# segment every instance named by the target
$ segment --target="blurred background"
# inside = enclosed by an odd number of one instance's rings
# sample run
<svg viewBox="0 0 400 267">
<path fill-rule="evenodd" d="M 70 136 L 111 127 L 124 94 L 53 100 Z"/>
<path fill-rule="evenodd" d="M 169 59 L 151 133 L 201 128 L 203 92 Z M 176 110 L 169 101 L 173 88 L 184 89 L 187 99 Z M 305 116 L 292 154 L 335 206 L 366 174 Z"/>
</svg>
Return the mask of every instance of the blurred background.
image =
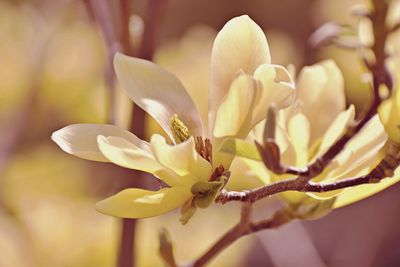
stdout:
<svg viewBox="0 0 400 267">
<path fill-rule="evenodd" d="M 115 99 L 110 100 L 107 76 L 107 48 L 102 34 L 94 20 L 87 2 L 80 0 L 0 0 L 0 267 L 106 267 L 115 265 L 121 223 L 116 219 L 97 213 L 94 209 L 94 203 L 116 192 L 127 179 L 126 171 L 105 163 L 96 163 L 79 159 L 62 152 L 50 139 L 52 131 L 73 123 L 104 123 L 108 122 L 110 101 L 114 102 L 116 123 L 127 128 L 132 107 L 123 92 L 117 87 Z M 344 74 L 348 99 L 359 111 L 368 103 L 369 89 L 360 79 L 364 70 L 356 52 L 328 47 L 319 49 L 311 48 L 308 44 L 309 35 L 320 25 L 331 20 L 356 26 L 357 20 L 350 15 L 350 7 L 367 1 L 345 0 L 218 0 L 169 0 L 162 9 L 162 19 L 156 36 L 154 60 L 181 78 L 185 85 L 189 84 L 203 90 L 207 88 L 209 60 L 213 39 L 217 31 L 232 17 L 246 13 L 266 31 L 273 62 L 284 65 L 293 64 L 298 70 L 303 66 L 328 58 L 334 58 Z M 357 203 L 335 211 L 320 220 L 307 222 L 294 222 L 278 230 L 265 231 L 242 239 L 221 254 L 210 266 L 288 266 L 393 267 L 400 266 L 400 185 L 395 185 L 383 192 Z M 136 238 L 137 266 L 162 266 L 158 253 L 158 229 L 163 226 L 169 230 L 175 245 L 177 260 L 185 262 L 198 256 L 237 220 L 238 208 L 235 203 L 197 213 L 186 227 L 181 226 L 174 212 L 155 218 L 141 220 L 138 224 L 138 234 Z M 143 29 L 143 20 L 149 0 L 134 0 L 131 5 L 132 13 L 129 28 L 133 46 L 139 47 Z M 110 20 L 117 20 L 119 16 L 113 0 L 105 1 L 110 7 Z M 257 206 L 259 213 L 268 214 L 268 207 L 275 205 L 272 199 Z M 146 120 L 146 137 L 158 130 L 152 120 Z"/>
</svg>

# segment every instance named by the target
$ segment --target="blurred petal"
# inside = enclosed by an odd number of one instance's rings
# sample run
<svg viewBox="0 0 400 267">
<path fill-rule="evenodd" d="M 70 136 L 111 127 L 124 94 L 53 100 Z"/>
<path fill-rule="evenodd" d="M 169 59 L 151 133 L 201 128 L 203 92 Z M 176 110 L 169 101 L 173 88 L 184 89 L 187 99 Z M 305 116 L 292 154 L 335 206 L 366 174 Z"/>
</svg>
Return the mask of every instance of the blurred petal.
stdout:
<svg viewBox="0 0 400 267">
<path fill-rule="evenodd" d="M 132 143 L 122 138 L 116 137 L 112 137 L 98 136 L 98 145 L 100 150 L 107 159 L 115 164 L 126 168 L 138 170 L 153 174 L 171 186 L 181 185 L 179 178 L 171 171 L 160 164 L 155 158 L 151 150 L 145 150 L 138 146 L 138 143 Z M 140 140 L 142 143 L 148 143 L 144 141 Z"/>
<path fill-rule="evenodd" d="M 143 218 L 157 216 L 172 210 L 182 205 L 191 196 L 190 187 L 173 187 L 171 188 L 166 188 L 156 191 L 151 191 L 140 189 L 132 188 L 124 190 L 108 198 L 97 203 L 96 208 L 99 212 L 116 217 L 129 218 Z"/>
<path fill-rule="evenodd" d="M 261 159 L 258 151 L 255 145 L 247 142 L 241 139 L 229 138 L 225 140 L 224 140 L 221 146 L 221 147 L 220 151 L 226 153 L 240 157 L 254 160 L 259 161 L 261 161 Z"/>
<path fill-rule="evenodd" d="M 208 92 L 210 69 L 210 58 L 212 45 L 217 33 L 214 28 L 206 25 L 198 25 L 190 28 L 179 41 L 168 42 L 159 46 L 154 56 L 155 61 L 177 76 L 183 84 L 194 102 L 201 116 L 205 133 L 208 133 L 206 127 L 208 127 Z"/>
<path fill-rule="evenodd" d="M 307 117 L 309 119 L 311 127 L 311 143 L 322 136 L 329 126 L 339 113 L 345 109 L 344 81 L 341 73 L 335 62 L 331 60 L 328 60 L 312 66 L 303 68 L 301 72 L 297 83 L 296 90 L 299 99 L 303 102 L 302 111 Z"/>
<path fill-rule="evenodd" d="M 258 123 L 265 118 L 268 108 L 271 103 L 274 103 L 278 109 L 285 108 L 291 104 L 294 98 L 295 88 L 295 84 L 292 78 L 287 70 L 283 66 L 270 64 L 263 64 L 257 68 L 254 74 L 254 79 L 261 81 L 261 90 L 258 91 L 259 93 L 256 98 L 258 102 L 254 108 L 254 123 Z"/>
<path fill-rule="evenodd" d="M 375 42 L 374 38 L 372 20 L 371 22 L 370 18 L 361 18 L 359 22 L 358 29 L 358 37 L 360 42 L 362 46 L 367 47 L 371 47 L 374 43 Z"/>
<path fill-rule="evenodd" d="M 345 132 L 350 123 L 353 122 L 355 115 L 355 110 L 353 105 L 351 105 L 347 110 L 340 113 L 329 127 L 324 135 L 317 155 L 315 156 L 317 157 L 321 155 L 327 151 Z"/>
<path fill-rule="evenodd" d="M 189 129 L 194 136 L 202 136 L 202 125 L 200 116 L 195 106 L 193 101 L 179 80 L 175 76 L 152 62 L 141 59 L 130 57 L 120 54 L 116 54 L 114 61 L 114 66 L 118 79 L 122 86 L 127 92 L 129 97 L 139 106 L 152 116 L 168 134 L 173 141 L 170 126 L 170 120 L 173 115 L 177 114 Z"/>
<path fill-rule="evenodd" d="M 114 136 L 123 138 L 130 142 L 134 143 L 141 142 L 137 137 L 128 131 L 124 130 L 113 125 L 97 124 L 74 124 L 65 127 L 53 133 L 51 137 L 53 141 L 59 145 L 62 150 L 78 157 L 90 160 L 107 162 L 109 161 L 100 151 L 97 144 L 97 135 L 110 136 Z M 141 148 L 145 149 L 146 144 L 142 143 L 143 147 Z"/>
<path fill-rule="evenodd" d="M 184 183 L 192 183 L 201 180 L 208 180 L 211 174 L 211 164 L 196 153 L 194 139 L 190 138 L 184 142 L 176 145 L 171 145 L 167 144 L 165 138 L 159 135 L 153 135 L 151 139 L 151 143 L 154 154 L 156 158 L 162 165 L 178 174 L 178 175 L 183 176 L 182 181 Z"/>
<path fill-rule="evenodd" d="M 242 158 L 236 157 L 233 161 L 230 170 L 231 174 L 227 185 L 227 189 L 232 190 L 248 190 L 254 188 L 263 186 L 269 182 L 269 177 L 267 171 L 262 170 L 268 175 L 264 176 L 259 176 L 257 172 L 254 172 L 252 168 L 250 168 Z M 259 167 L 265 169 L 265 167 L 260 165 Z"/>
<path fill-rule="evenodd" d="M 288 126 L 288 134 L 296 152 L 296 164 L 299 168 L 305 166 L 308 162 L 308 147 L 310 140 L 310 126 L 309 122 L 307 118 L 304 114 L 298 113 L 292 117 L 289 121 Z"/>
<path fill-rule="evenodd" d="M 400 168 L 397 168 L 393 177 L 384 179 L 377 184 L 369 184 L 361 185 L 345 189 L 343 193 L 338 196 L 334 205 L 334 208 L 339 208 L 345 206 L 363 199 L 373 195 L 379 192 L 400 181 Z"/>
<path fill-rule="evenodd" d="M 334 159 L 334 163 L 336 162 L 337 167 L 334 171 L 334 176 L 338 179 L 356 175 L 360 175 L 360 170 L 367 168 L 369 166 L 375 166 L 375 165 L 379 159 L 377 156 L 378 151 L 383 147 L 387 139 L 387 136 L 381 123 L 378 116 L 376 114 L 360 131 L 357 135 L 352 138 L 346 145 L 343 151 Z"/>
<path fill-rule="evenodd" d="M 234 136 L 242 133 L 243 137 L 247 136 L 248 132 L 246 132 L 251 126 L 252 110 L 255 98 L 257 87 L 256 81 L 249 75 L 241 74 L 233 81 L 226 98 L 222 102 L 217 111 L 214 130 L 214 137 Z M 239 132 L 243 129 L 243 133 Z"/>
<path fill-rule="evenodd" d="M 386 135 L 377 115 L 376 115 L 363 127 L 359 133 L 348 142 L 343 150 L 333 160 L 327 167 L 321 175 L 313 179 L 315 181 L 322 181 L 322 183 L 328 183 L 347 178 L 360 176 L 366 174 L 371 170 L 371 166 L 375 166 L 382 158 L 380 151 L 384 145 L 387 138 Z M 316 198 L 327 198 L 339 195 L 348 189 L 321 193 L 309 193 L 307 194 Z"/>
<path fill-rule="evenodd" d="M 390 138 L 400 143 L 400 90 L 398 89 L 391 97 L 383 102 L 379 107 L 378 111 L 380 119 L 385 128 L 386 131 Z"/>
<path fill-rule="evenodd" d="M 244 15 L 239 17 L 234 18 L 227 23 L 218 34 L 213 45 L 211 60 L 211 70 L 209 94 L 210 127 L 210 131 L 212 131 L 217 110 L 224 97 L 228 92 L 232 82 L 240 70 L 252 75 L 260 64 L 270 63 L 270 55 L 267 41 L 263 31 L 256 23 L 247 16 Z"/>
</svg>

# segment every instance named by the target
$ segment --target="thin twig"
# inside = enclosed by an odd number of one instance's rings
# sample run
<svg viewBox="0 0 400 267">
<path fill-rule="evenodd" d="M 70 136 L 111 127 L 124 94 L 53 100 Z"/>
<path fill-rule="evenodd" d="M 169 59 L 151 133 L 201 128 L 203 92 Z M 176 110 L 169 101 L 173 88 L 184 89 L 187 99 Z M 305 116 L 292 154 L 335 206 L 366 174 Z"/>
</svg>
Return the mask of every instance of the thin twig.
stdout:
<svg viewBox="0 0 400 267">
<path fill-rule="evenodd" d="M 116 52 L 121 51 L 126 54 L 133 55 L 133 48 L 130 42 L 129 23 L 132 1 L 128 0 L 119 0 L 120 24 L 120 30 L 118 35 L 117 33 L 116 26 L 113 22 L 109 3 L 103 0 L 99 1 L 89 0 L 84 0 L 86 7 L 98 25 L 104 39 L 107 49 L 107 63 L 105 71 L 105 78 L 107 86 L 109 90 L 110 103 L 109 108 L 109 123 L 115 123 L 115 111 L 114 106 L 115 96 L 115 82 L 116 78 L 113 66 L 113 59 Z M 117 267 L 132 267 L 135 263 L 135 257 L 134 250 L 137 220 L 133 219 L 122 219 L 121 228 L 119 250 L 118 248 Z M 130 126 L 130 131 L 140 138 L 144 138 L 145 124 L 144 126 L 145 114 L 141 109 L 135 109 L 135 104 L 131 118 L 132 122 Z M 126 170 L 126 176 L 131 176 L 130 182 L 121 184 L 121 190 L 128 187 L 138 187 L 142 186 L 142 173 L 138 171 Z"/>
<path fill-rule="evenodd" d="M 287 223 L 294 218 L 284 209 L 278 211 L 269 219 L 253 222 L 250 219 L 250 214 L 251 204 L 247 202 L 242 205 L 242 214 L 240 222 L 234 226 L 229 230 L 211 247 L 204 254 L 191 264 L 188 266 L 195 267 L 200 267 L 204 266 L 230 245 L 237 240 L 242 237 L 262 230 L 276 228 L 283 225 Z"/>
<path fill-rule="evenodd" d="M 304 182 L 303 180 L 296 178 L 288 179 L 275 182 L 262 187 L 244 192 L 228 191 L 222 190 L 216 201 L 223 204 L 230 201 L 246 201 L 254 202 L 260 199 L 279 193 L 287 191 L 310 192 L 327 192 L 363 184 L 378 183 L 383 179 L 388 177 L 392 177 L 396 168 L 400 165 L 400 144 L 393 142 L 389 142 L 387 152 L 385 156 L 376 167 L 371 170 L 368 174 L 357 177 L 349 178 L 326 184 L 320 183 L 316 183 L 309 181 Z"/>
<path fill-rule="evenodd" d="M 107 108 L 108 112 L 108 116 L 107 121 L 112 124 L 115 124 L 115 110 L 113 106 L 115 99 L 115 81 L 116 79 L 113 67 L 113 58 L 116 52 L 121 51 L 121 47 L 118 39 L 110 10 L 110 3 L 105 0 L 82 0 L 88 12 L 92 17 L 98 26 L 105 43 L 107 52 L 106 56 L 107 62 L 104 71 L 104 79 L 106 83 L 106 87 L 108 90 L 108 95 L 109 95 Z"/>
<path fill-rule="evenodd" d="M 119 0 L 120 24 L 120 30 L 118 35 L 113 23 L 109 8 L 110 8 L 105 1 L 96 2 L 93 0 L 85 0 L 86 5 L 97 21 L 106 43 L 108 52 L 108 62 L 105 74 L 108 87 L 110 91 L 110 115 L 109 119 L 112 124 L 115 119 L 113 104 L 115 95 L 115 75 L 112 64 L 114 55 L 117 51 L 121 51 L 126 54 L 132 56 L 134 53 L 132 45 L 130 41 L 129 24 L 132 0 Z M 138 56 L 139 57 L 151 60 L 154 53 L 157 30 L 160 26 L 163 8 L 166 2 L 165 0 L 150 0 L 146 13 L 145 31 L 143 36 L 141 50 Z M 117 264 L 118 267 L 130 267 L 134 266 L 135 262 L 134 246 L 137 220 L 133 219 L 123 219 L 122 222 L 120 243 Z M 145 136 L 145 112 L 135 104 L 131 116 L 130 131 L 143 140 Z M 122 189 L 129 187 L 144 187 L 143 173 L 139 171 L 127 170 L 127 176 L 132 176 L 129 182 L 122 185 Z"/>
<path fill-rule="evenodd" d="M 156 36 L 157 38 L 158 32 L 161 28 L 161 23 L 163 20 L 166 7 L 168 0 L 148 0 L 146 12 L 144 19 L 145 28 L 143 33 L 143 37 L 139 53 L 139 57 L 144 58 L 142 59 L 152 60 L 154 53 L 157 41 Z"/>
</svg>

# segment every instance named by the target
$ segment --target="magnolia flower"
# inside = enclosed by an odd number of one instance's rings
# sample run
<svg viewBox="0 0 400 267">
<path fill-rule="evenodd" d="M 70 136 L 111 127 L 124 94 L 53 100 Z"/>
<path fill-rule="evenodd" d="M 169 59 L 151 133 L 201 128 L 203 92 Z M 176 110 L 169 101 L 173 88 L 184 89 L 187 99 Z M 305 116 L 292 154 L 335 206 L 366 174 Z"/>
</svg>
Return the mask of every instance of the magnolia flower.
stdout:
<svg viewBox="0 0 400 267">
<path fill-rule="evenodd" d="M 334 62 L 330 60 L 302 69 L 296 84 L 297 100 L 294 106 L 279 112 L 276 133 L 276 140 L 281 150 L 281 159 L 286 164 L 298 167 L 304 167 L 328 150 L 345 132 L 348 125 L 354 120 L 355 113 L 353 105 L 345 110 L 345 98 L 342 74 Z M 383 149 L 387 136 L 377 114 L 363 128 L 345 147 L 333 160 L 322 173 L 312 180 L 316 182 L 328 183 L 349 177 L 365 174 L 383 157 L 377 153 Z M 309 219 L 319 217 L 325 214 L 333 208 L 338 208 L 371 195 L 398 181 L 400 177 L 398 174 L 395 179 L 389 179 L 377 184 L 339 190 L 323 193 L 284 192 L 279 194 L 292 210 L 295 216 Z M 257 159 L 257 155 L 243 152 L 236 148 L 236 153 L 240 151 L 245 157 L 253 159 L 240 159 L 247 165 L 247 169 L 242 168 L 242 172 L 250 172 L 258 176 L 263 185 L 289 177 L 291 175 L 277 175 L 266 169 L 263 163 Z M 248 139 L 262 141 L 264 124 L 259 124 Z M 390 127 L 394 128 L 393 120 L 399 121 L 397 117 L 391 113 L 386 120 L 390 120 Z M 241 177 L 239 172 L 233 172 L 230 180 L 247 178 Z M 394 109 L 394 102 L 389 102 L 381 110 Z M 226 142 L 223 149 L 227 151 L 232 151 L 231 142 Z"/>
<path fill-rule="evenodd" d="M 217 35 L 212 49 L 210 81 L 209 90 L 201 93 L 208 95 L 208 104 L 191 97 L 195 92 L 185 89 L 180 81 L 173 75 L 152 62 L 119 54 L 114 57 L 114 66 L 119 81 L 131 99 L 155 119 L 167 134 L 170 140 L 156 134 L 152 136 L 149 143 L 138 138 L 132 133 L 112 125 L 77 124 L 68 126 L 52 134 L 52 139 L 66 152 L 85 159 L 114 163 L 121 166 L 150 173 L 166 183 L 169 187 L 154 191 L 132 188 L 124 190 L 109 198 L 97 203 L 96 207 L 100 212 L 118 217 L 139 218 L 154 216 L 165 213 L 182 205 L 184 223 L 197 207 L 207 207 L 224 184 L 233 156 L 219 152 L 220 144 L 228 137 L 245 138 L 251 129 L 263 119 L 270 103 L 274 102 L 281 109 L 290 104 L 294 89 L 294 84 L 288 72 L 282 66 L 272 65 L 267 41 L 261 28 L 247 16 L 240 16 L 229 21 Z"/>
</svg>

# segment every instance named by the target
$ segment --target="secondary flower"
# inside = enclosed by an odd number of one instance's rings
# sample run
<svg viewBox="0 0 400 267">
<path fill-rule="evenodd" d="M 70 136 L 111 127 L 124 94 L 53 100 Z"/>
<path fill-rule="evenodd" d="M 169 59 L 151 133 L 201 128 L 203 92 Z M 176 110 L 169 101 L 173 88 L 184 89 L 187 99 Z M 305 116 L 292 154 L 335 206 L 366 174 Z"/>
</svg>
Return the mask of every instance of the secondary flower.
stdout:
<svg viewBox="0 0 400 267">
<path fill-rule="evenodd" d="M 156 134 L 152 136 L 149 143 L 138 138 L 130 132 L 111 125 L 76 124 L 68 126 L 54 133 L 51 137 L 64 151 L 85 159 L 100 161 L 109 161 L 124 167 L 148 172 L 165 182 L 169 187 L 154 191 L 132 188 L 124 190 L 97 204 L 96 208 L 103 213 L 120 217 L 139 218 L 159 215 L 182 205 L 184 221 L 192 214 L 195 208 L 208 206 L 223 185 L 233 156 L 218 152 L 223 141 L 228 137 L 245 138 L 251 129 L 263 119 L 270 103 L 274 102 L 280 109 L 290 104 L 294 89 L 294 84 L 288 72 L 282 66 L 272 65 L 267 41 L 263 32 L 248 16 L 240 16 L 229 21 L 217 35 L 212 49 L 210 83 L 209 90 L 202 93 L 208 94 L 208 104 L 191 97 L 193 92 L 187 91 L 176 77 L 152 62 L 119 54 L 114 57 L 114 65 L 118 79 L 130 98 L 156 120 L 168 135 L 170 140 Z"/>
<path fill-rule="evenodd" d="M 342 74 L 333 61 L 326 61 L 303 69 L 300 74 L 296 85 L 297 102 L 294 106 L 279 112 L 276 133 L 276 140 L 281 150 L 281 159 L 285 164 L 298 167 L 304 167 L 328 150 L 345 132 L 346 128 L 354 119 L 355 112 L 352 105 L 345 111 L 345 100 Z M 345 147 L 333 160 L 322 173 L 313 179 L 314 182 L 328 183 L 349 177 L 357 176 L 367 173 L 383 156 L 379 154 L 385 143 L 387 136 L 377 114 L 364 127 Z M 284 192 L 279 194 L 297 217 L 310 219 L 324 215 L 333 208 L 338 208 L 371 195 L 398 181 L 399 175 L 395 178 L 386 180 L 379 184 L 369 185 L 323 193 Z M 240 151 L 236 147 L 236 151 L 251 159 L 242 159 L 247 167 L 241 170 L 257 175 L 262 183 L 266 184 L 290 177 L 289 175 L 277 175 L 266 169 L 263 163 L 249 153 Z M 390 121 L 390 131 L 395 132 L 395 120 L 399 121 L 394 112 L 390 113 L 389 109 L 398 113 L 397 105 L 392 100 L 380 109 L 387 111 L 384 121 Z M 264 125 L 260 123 L 249 138 L 261 142 Z M 231 179 L 246 179 L 246 177 L 239 177 L 240 173 L 233 171 Z M 232 142 L 227 142 L 223 149 L 233 152 Z"/>
</svg>

